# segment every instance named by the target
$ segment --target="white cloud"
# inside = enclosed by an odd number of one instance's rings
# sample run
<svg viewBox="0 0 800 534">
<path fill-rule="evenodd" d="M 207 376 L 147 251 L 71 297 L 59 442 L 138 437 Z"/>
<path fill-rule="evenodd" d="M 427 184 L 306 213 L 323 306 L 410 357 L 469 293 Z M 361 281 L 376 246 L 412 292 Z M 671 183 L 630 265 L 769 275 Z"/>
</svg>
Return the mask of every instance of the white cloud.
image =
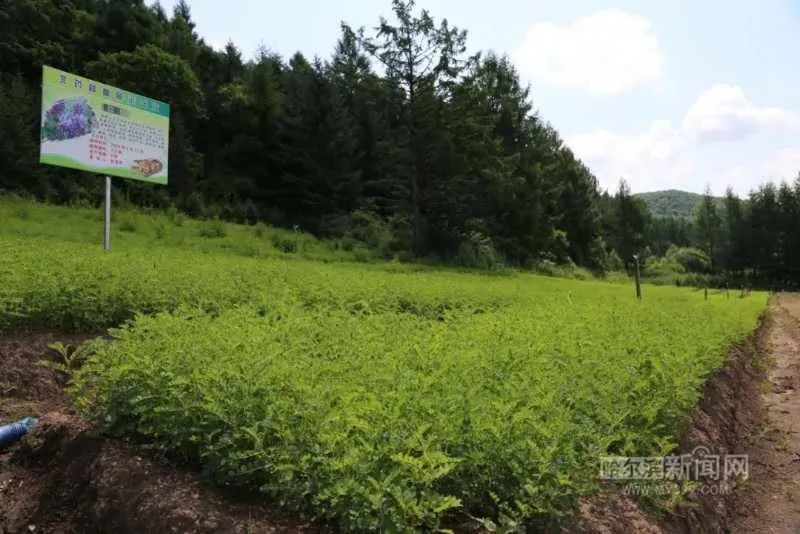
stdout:
<svg viewBox="0 0 800 534">
<path fill-rule="evenodd" d="M 800 170 L 800 146 L 793 146 L 784 148 L 774 153 L 766 160 L 756 161 L 746 165 L 737 165 L 725 172 L 723 177 L 725 184 L 730 185 L 735 192 L 745 196 L 751 191 L 768 182 L 779 184 L 783 182 L 793 183 Z"/>
<path fill-rule="evenodd" d="M 565 141 L 593 172 L 604 189 L 615 190 L 620 178 L 625 178 L 634 192 L 648 191 L 671 188 L 700 192 L 708 182 L 716 193 L 721 193 L 729 184 L 737 193 L 744 194 L 766 181 L 792 180 L 800 170 L 800 146 L 787 147 L 765 160 L 757 157 L 741 138 L 759 131 L 792 128 L 800 128 L 800 115 L 787 110 L 773 107 L 760 107 L 750 102 L 739 87 L 719 84 L 712 87 L 702 93 L 688 111 L 681 126 L 674 126 L 669 120 L 654 121 L 646 131 L 633 134 L 623 134 L 608 130 L 602 130 L 570 136 Z M 732 140 L 740 149 L 729 155 L 720 155 L 721 147 L 712 147 L 699 141 Z M 718 165 L 733 161 L 737 163 L 726 170 Z"/>
<path fill-rule="evenodd" d="M 722 176 L 721 182 L 724 182 L 724 188 L 730 187 L 736 194 L 743 195 L 747 195 L 752 188 L 756 185 L 758 181 L 751 169 L 744 165 L 738 165 L 725 172 Z M 715 193 L 722 194 L 723 189 L 715 189 Z"/>
<path fill-rule="evenodd" d="M 762 166 L 762 174 L 764 179 L 773 181 L 777 183 L 785 180 L 790 182 L 795 179 L 800 171 L 800 147 L 789 147 L 781 150 L 768 162 Z"/>
<path fill-rule="evenodd" d="M 592 170 L 603 188 L 615 191 L 620 178 L 624 178 L 629 184 L 634 192 L 671 188 L 695 188 L 691 181 L 691 175 L 693 168 L 692 160 L 688 152 L 688 146 L 681 132 L 668 121 L 661 120 L 653 123 L 648 130 L 638 135 L 625 135 L 605 130 L 571 136 L 566 141 L 574 152 Z"/>
<path fill-rule="evenodd" d="M 684 129 L 693 137 L 700 141 L 731 140 L 743 138 L 761 129 L 777 129 L 800 126 L 800 117 L 794 113 L 777 107 L 759 107 L 748 100 L 740 87 L 723 84 L 719 84 L 711 87 L 703 92 L 689 109 L 683 122 Z"/>
<path fill-rule="evenodd" d="M 650 22 L 645 18 L 616 9 L 608 9 L 580 19 L 565 27 L 548 22 L 538 23 L 529 30 L 515 55 L 515 62 L 523 72 L 536 81 L 561 87 L 580 89 L 590 93 L 606 95 L 617 94 L 641 84 L 660 79 L 662 66 L 661 51 L 657 37 L 652 33 Z"/>
<path fill-rule="evenodd" d="M 222 51 L 225 49 L 225 45 L 220 41 L 212 38 L 203 38 L 207 45 L 208 45 L 213 49 L 218 51 Z"/>
</svg>

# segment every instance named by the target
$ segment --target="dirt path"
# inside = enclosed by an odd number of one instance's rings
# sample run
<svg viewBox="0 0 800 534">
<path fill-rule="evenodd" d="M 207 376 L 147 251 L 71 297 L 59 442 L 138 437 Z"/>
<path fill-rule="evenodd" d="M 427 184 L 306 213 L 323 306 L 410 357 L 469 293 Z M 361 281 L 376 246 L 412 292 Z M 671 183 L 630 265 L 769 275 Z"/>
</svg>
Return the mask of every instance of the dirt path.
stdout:
<svg viewBox="0 0 800 534">
<path fill-rule="evenodd" d="M 736 506 L 739 515 L 732 523 L 732 532 L 783 533 L 800 534 L 800 294 L 781 294 L 773 297 L 771 305 L 771 323 L 768 327 L 766 339 L 771 362 L 767 381 L 762 389 L 762 399 L 766 415 L 763 426 L 748 447 L 750 480 Z"/>
<path fill-rule="evenodd" d="M 610 494 L 586 501 L 581 507 L 577 527 L 569 532 L 616 534 L 730 533 L 800 534 L 800 294 L 780 294 L 771 298 L 769 310 L 758 330 L 747 340 L 733 348 L 726 365 L 709 378 L 688 427 L 680 439 L 678 450 L 685 454 L 701 446 L 718 456 L 747 454 L 749 461 L 749 479 L 731 481 L 729 493 L 690 493 L 681 506 L 669 512 L 652 513 L 638 501 L 613 490 Z M 716 480 L 704 480 L 714 486 Z"/>
</svg>

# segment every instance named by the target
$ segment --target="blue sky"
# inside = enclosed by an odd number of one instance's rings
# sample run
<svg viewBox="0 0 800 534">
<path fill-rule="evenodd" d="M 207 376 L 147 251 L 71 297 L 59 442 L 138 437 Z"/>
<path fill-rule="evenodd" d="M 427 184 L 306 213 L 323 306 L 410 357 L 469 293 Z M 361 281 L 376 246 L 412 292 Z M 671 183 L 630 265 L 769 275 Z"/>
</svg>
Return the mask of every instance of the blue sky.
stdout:
<svg viewBox="0 0 800 534">
<path fill-rule="evenodd" d="M 792 179 L 800 170 L 800 52 L 795 39 L 800 33 L 800 2 L 791 0 L 735 1 L 707 0 L 701 1 L 673 0 L 669 2 L 589 0 L 496 0 L 492 2 L 446 0 L 418 0 L 417 5 L 467 31 L 470 51 L 490 50 L 511 56 L 524 81 L 532 84 L 532 102 L 542 117 L 552 123 L 575 153 L 592 169 L 603 187 L 613 189 L 623 176 L 636 192 L 673 188 L 702 192 L 707 184 L 719 195 L 730 184 L 741 195 L 768 179 Z M 198 33 L 217 48 L 231 38 L 248 58 L 262 45 L 287 57 L 299 50 L 309 57 L 329 58 L 339 34 L 339 21 L 370 28 L 391 11 L 389 0 L 360 0 L 272 2 L 260 0 L 189 0 Z M 160 0 L 169 13 L 175 0 Z"/>
</svg>

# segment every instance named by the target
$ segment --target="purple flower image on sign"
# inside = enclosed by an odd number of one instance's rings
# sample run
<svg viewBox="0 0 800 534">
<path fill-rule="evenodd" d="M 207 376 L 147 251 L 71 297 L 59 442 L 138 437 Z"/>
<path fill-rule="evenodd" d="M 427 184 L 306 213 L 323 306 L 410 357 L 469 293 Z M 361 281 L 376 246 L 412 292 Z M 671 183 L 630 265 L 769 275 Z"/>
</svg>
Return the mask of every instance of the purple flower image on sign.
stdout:
<svg viewBox="0 0 800 534">
<path fill-rule="evenodd" d="M 43 121 L 42 136 L 44 140 L 55 141 L 71 139 L 91 133 L 95 120 L 95 113 L 85 98 L 58 100 L 45 114 Z"/>
</svg>

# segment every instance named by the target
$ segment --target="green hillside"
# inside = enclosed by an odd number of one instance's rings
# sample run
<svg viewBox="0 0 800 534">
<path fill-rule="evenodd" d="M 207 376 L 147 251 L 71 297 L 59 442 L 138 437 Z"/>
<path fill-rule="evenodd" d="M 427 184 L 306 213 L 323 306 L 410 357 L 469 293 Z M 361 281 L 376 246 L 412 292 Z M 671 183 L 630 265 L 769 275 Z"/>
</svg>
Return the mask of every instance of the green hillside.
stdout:
<svg viewBox="0 0 800 534">
<path fill-rule="evenodd" d="M 641 193 L 636 194 L 635 196 L 644 200 L 652 214 L 658 216 L 675 216 L 690 217 L 694 212 L 695 207 L 701 202 L 703 195 L 685 191 L 675 190 L 660 191 Z M 718 198 L 718 203 L 721 203 L 722 199 Z"/>
</svg>

